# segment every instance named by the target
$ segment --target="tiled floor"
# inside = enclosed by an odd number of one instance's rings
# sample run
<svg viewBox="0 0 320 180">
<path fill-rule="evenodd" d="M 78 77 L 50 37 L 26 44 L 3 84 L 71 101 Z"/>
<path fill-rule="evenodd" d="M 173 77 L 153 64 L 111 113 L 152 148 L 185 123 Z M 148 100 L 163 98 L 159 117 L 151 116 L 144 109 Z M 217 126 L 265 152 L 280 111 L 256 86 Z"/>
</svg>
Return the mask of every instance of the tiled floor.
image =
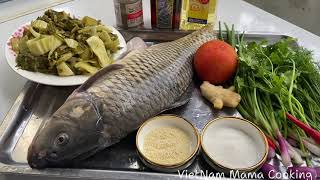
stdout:
<svg viewBox="0 0 320 180">
<path fill-rule="evenodd" d="M 319 21 L 320 13 L 320 0 L 244 0 L 268 12 L 284 19 L 315 34 L 320 35 L 320 25 Z"/>
</svg>

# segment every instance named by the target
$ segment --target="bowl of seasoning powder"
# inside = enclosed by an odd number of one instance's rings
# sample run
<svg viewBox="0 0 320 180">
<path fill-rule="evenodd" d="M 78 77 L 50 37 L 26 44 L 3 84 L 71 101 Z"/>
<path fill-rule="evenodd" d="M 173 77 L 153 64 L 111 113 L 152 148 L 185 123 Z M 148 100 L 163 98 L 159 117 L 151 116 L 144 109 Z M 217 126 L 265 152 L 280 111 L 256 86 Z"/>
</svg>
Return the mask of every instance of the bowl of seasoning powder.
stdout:
<svg viewBox="0 0 320 180">
<path fill-rule="evenodd" d="M 150 119 L 145 122 L 139 129 L 137 133 L 136 140 L 136 144 L 139 155 L 143 163 L 150 168 L 157 171 L 168 172 L 175 172 L 179 170 L 184 169 L 190 165 L 191 165 L 198 151 L 200 144 L 200 137 L 197 130 L 191 123 L 184 119 L 180 117 L 173 115 L 161 115 Z"/>
</svg>

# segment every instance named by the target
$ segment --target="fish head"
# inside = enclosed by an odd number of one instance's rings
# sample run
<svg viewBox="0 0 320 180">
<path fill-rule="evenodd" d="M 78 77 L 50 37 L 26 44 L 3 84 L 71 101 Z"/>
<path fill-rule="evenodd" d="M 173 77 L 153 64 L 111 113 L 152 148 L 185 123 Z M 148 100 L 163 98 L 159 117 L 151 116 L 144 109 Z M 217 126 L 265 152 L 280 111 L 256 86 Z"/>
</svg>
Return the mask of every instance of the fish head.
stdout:
<svg viewBox="0 0 320 180">
<path fill-rule="evenodd" d="M 47 167 L 53 167 L 62 165 L 87 154 L 97 148 L 99 144 L 103 127 L 102 121 L 96 106 L 89 98 L 78 97 L 80 98 L 69 99 L 47 120 L 37 133 L 28 149 L 28 157 L 27 157 L 30 167 L 39 169 Z"/>
</svg>

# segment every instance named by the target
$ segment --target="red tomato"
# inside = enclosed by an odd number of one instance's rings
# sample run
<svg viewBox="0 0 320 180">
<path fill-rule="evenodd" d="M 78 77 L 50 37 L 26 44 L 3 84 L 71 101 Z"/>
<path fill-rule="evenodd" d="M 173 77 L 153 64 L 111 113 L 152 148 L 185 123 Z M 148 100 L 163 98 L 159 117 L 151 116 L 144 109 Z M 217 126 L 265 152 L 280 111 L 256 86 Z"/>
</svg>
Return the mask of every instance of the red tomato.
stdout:
<svg viewBox="0 0 320 180">
<path fill-rule="evenodd" d="M 195 55 L 194 60 L 195 69 L 200 79 L 204 81 L 208 81 L 213 84 L 218 85 L 216 84 L 221 84 L 227 81 L 232 78 L 236 71 L 237 67 L 237 54 L 234 48 L 227 43 L 223 41 L 217 40 L 212 40 L 202 45 L 197 51 Z"/>
</svg>

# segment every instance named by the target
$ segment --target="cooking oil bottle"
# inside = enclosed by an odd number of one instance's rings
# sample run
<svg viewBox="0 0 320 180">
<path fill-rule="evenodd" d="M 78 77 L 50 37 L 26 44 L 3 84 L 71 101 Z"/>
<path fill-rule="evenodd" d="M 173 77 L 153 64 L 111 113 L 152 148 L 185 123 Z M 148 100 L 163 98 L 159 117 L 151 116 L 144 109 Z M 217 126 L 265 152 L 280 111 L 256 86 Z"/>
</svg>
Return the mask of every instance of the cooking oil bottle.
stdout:
<svg viewBox="0 0 320 180">
<path fill-rule="evenodd" d="M 180 27 L 181 30 L 196 30 L 208 24 L 214 24 L 216 20 L 216 12 L 217 0 L 182 0 L 181 16 Z"/>
</svg>

